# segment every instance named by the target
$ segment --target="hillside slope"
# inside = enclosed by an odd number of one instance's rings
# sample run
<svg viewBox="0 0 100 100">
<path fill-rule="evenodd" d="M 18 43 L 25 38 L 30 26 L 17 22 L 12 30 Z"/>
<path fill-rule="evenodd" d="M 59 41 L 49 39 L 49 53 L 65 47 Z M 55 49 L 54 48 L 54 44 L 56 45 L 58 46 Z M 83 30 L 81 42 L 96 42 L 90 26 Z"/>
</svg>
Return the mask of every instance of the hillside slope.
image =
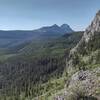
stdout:
<svg viewBox="0 0 100 100">
<path fill-rule="evenodd" d="M 91 24 L 86 30 L 82 38 L 78 44 L 72 49 L 71 50 L 68 58 L 67 59 L 66 66 L 66 70 L 68 74 L 68 78 L 65 84 L 65 87 L 63 91 L 56 93 L 56 97 L 55 95 L 53 99 L 56 100 L 89 100 L 100 100 L 100 11 L 98 11 L 94 19 Z"/>
<path fill-rule="evenodd" d="M 79 67 L 82 66 L 89 64 L 89 65 L 92 64 L 100 64 L 100 23 L 99 25 L 100 21 L 100 12 L 99 10 L 91 24 L 90 26 L 89 24 L 89 26 L 84 33 L 84 34 L 82 38 L 79 43 L 78 43 L 76 47 L 73 48 L 70 52 L 69 59 L 68 57 L 69 62 L 68 66 L 72 68 L 72 66 L 75 67 L 76 65 L 76 68 L 79 64 Z M 82 64 L 84 65 L 81 65 Z"/>
<path fill-rule="evenodd" d="M 0 81 L 0 93 L 2 94 L 6 94 L 7 96 L 3 96 L 1 95 L 1 98 L 7 98 L 7 99 L 8 100 L 8 98 L 12 98 L 14 99 L 12 100 L 16 100 L 15 98 L 20 98 L 20 95 L 25 95 L 22 97 L 31 97 L 29 96 L 35 97 L 38 95 L 40 95 L 46 92 L 45 89 L 46 88 L 49 92 L 48 87 L 50 84 L 45 85 L 50 81 L 48 80 L 54 80 L 61 77 L 65 68 L 65 58 L 68 54 L 69 50 L 75 46 L 79 41 L 81 38 L 83 34 L 83 32 L 78 32 L 70 34 L 66 34 L 63 36 L 58 38 L 51 41 L 48 41 L 43 43 L 39 42 L 36 43 L 36 41 L 30 45 L 30 44 L 23 49 L 20 50 L 16 55 L 12 56 L 8 59 L 4 60 L 0 65 L 0 76 L 1 74 Z M 33 93 L 31 94 L 30 95 L 30 90 Z M 18 100 L 22 100 L 23 99 L 18 99 Z M 9 95 L 11 96 L 8 97 L 8 95 Z M 25 52 L 27 51 L 28 53 Z M 54 83 L 55 84 L 56 80 Z M 37 47 L 38 45 L 38 49 Z M 30 49 L 31 48 L 33 49 Z M 3 57 L 2 58 L 3 60 Z M 51 90 L 51 87 L 50 88 Z"/>
</svg>

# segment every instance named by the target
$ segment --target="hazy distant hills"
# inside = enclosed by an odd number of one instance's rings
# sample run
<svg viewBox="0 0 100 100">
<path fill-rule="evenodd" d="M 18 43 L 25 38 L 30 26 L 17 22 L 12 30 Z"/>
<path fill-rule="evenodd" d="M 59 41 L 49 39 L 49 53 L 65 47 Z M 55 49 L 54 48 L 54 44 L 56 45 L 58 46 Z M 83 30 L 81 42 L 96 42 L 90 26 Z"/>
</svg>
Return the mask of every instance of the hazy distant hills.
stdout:
<svg viewBox="0 0 100 100">
<path fill-rule="evenodd" d="M 33 32 L 31 31 L 0 31 L 0 48 L 7 48 L 19 45 L 20 44 L 33 38 L 31 38 L 33 35 L 32 36 Z"/>
<path fill-rule="evenodd" d="M 6 48 L 16 46 L 31 40 L 33 40 L 31 41 L 38 40 L 52 38 L 60 36 L 66 33 L 72 33 L 73 31 L 70 27 L 69 25 L 65 24 L 61 25 L 63 26 L 59 26 L 55 24 L 51 26 L 49 26 L 43 27 L 39 29 L 27 31 L 22 30 L 24 31 L 17 30 L 19 31 L 14 30 L 16 31 L 0 31 L 0 48 Z"/>
<path fill-rule="evenodd" d="M 83 34 L 83 32 L 75 32 L 68 34 L 64 34 L 64 35 L 59 37 L 55 39 L 51 39 L 44 41 L 40 41 L 36 42 L 35 40 L 35 42 L 33 41 L 27 45 L 23 48 L 18 51 L 19 54 L 22 54 L 19 56 L 24 56 L 25 58 L 25 55 L 27 59 L 31 58 L 33 55 L 33 57 L 37 56 L 41 56 L 45 55 L 45 56 L 49 55 L 50 56 L 55 55 L 55 56 L 64 54 L 64 53 L 67 49 L 71 48 L 77 44 L 82 36 Z"/>
</svg>

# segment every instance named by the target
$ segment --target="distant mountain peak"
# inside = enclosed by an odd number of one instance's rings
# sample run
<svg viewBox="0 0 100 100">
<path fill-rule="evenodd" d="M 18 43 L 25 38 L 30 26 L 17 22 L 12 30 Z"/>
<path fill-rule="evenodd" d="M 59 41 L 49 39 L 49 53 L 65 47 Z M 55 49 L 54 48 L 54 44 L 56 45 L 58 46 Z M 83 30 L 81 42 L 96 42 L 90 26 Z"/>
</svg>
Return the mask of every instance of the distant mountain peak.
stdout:
<svg viewBox="0 0 100 100">
<path fill-rule="evenodd" d="M 67 24 L 62 24 L 61 27 L 71 27 Z"/>
<path fill-rule="evenodd" d="M 45 32 L 46 36 L 48 34 L 53 34 L 60 35 L 58 34 L 64 35 L 66 33 L 72 33 L 73 31 L 68 24 L 63 24 L 60 26 L 59 26 L 56 24 L 55 24 L 51 26 L 46 26 L 36 30 L 34 30 L 32 31 L 39 32 L 42 34 L 43 33 L 44 34 Z"/>
<path fill-rule="evenodd" d="M 69 32 L 69 33 L 73 32 L 73 31 L 68 24 L 63 24 L 59 27 L 67 33 Z"/>
<path fill-rule="evenodd" d="M 55 24 L 50 27 L 60 27 L 56 24 Z"/>
</svg>

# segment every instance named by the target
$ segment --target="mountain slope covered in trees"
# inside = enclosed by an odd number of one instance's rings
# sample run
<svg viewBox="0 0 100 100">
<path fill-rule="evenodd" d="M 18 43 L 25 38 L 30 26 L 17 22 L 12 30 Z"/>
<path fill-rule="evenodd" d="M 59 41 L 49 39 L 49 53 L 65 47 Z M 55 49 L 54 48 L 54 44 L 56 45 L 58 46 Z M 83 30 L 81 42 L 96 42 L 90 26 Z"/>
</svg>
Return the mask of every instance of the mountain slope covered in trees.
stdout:
<svg viewBox="0 0 100 100">
<path fill-rule="evenodd" d="M 77 44 L 81 38 L 83 34 L 83 32 L 75 32 L 71 34 L 66 34 L 56 39 L 51 40 L 42 42 L 42 44 L 39 40 L 39 42 L 34 42 L 34 41 L 26 46 L 22 49 L 18 51 L 19 52 L 15 55 L 1 62 L 0 67 L 0 73 L 2 77 L 0 77 L 0 93 L 2 94 L 1 97 L 2 99 L 5 98 L 8 100 L 8 98 L 15 100 L 17 98 L 20 100 L 20 95 L 24 95 L 23 97 L 29 98 L 28 97 L 32 96 L 32 98 L 37 97 L 37 95 L 40 95 L 44 93 L 42 92 L 47 92 L 44 90 L 45 86 L 47 86 L 42 84 L 44 84 L 50 80 L 52 79 L 56 79 L 61 77 L 65 68 L 66 57 L 68 54 L 69 50 Z M 44 89 L 40 89 L 41 88 L 42 88 Z M 32 94 L 29 93 L 31 92 Z M 41 86 L 43 85 L 43 87 Z"/>
</svg>

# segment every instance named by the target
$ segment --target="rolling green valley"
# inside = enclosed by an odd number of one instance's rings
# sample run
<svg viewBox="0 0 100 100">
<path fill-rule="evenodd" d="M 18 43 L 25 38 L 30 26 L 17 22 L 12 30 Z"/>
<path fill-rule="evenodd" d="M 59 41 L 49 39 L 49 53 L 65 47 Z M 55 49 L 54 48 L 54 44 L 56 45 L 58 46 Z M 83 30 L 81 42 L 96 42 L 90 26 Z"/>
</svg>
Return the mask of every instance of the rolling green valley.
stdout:
<svg viewBox="0 0 100 100">
<path fill-rule="evenodd" d="M 29 0 L 31 1 L 25 0 L 1 0 L 0 3 L 0 62 L 0 100 L 100 100 L 100 9 L 99 5 L 100 3 L 98 0 L 94 1 L 88 0 L 88 2 L 80 0 L 75 1 L 69 0 Z M 70 24 L 64 24 L 65 21 Z M 89 21 L 91 22 L 89 25 Z"/>
</svg>

